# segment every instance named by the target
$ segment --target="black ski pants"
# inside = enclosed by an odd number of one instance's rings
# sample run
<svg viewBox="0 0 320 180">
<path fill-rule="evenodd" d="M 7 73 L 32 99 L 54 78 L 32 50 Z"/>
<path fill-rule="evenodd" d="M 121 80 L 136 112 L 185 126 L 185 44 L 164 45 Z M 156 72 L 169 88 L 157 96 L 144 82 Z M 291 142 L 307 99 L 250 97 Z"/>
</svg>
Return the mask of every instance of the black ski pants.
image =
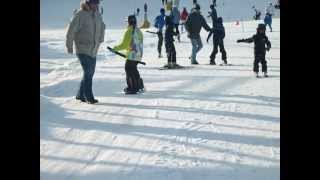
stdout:
<svg viewBox="0 0 320 180">
<path fill-rule="evenodd" d="M 267 72 L 267 63 L 265 57 L 265 53 L 256 53 L 255 56 L 253 68 L 254 73 L 255 72 L 259 72 L 259 63 L 263 64 L 262 65 L 262 72 Z"/>
<path fill-rule="evenodd" d="M 210 60 L 213 62 L 215 62 L 216 55 L 218 52 L 218 46 L 220 50 L 220 51 L 222 55 L 222 59 L 225 63 L 227 59 L 226 52 L 224 46 L 224 44 L 223 39 L 213 39 L 213 50 L 210 56 Z"/>
<path fill-rule="evenodd" d="M 126 79 L 127 83 L 127 87 L 128 91 L 134 91 L 134 92 L 138 91 L 138 90 L 143 88 L 143 83 L 138 70 L 137 68 L 137 64 L 139 64 L 135 61 L 129 60 L 127 60 L 125 64 Z"/>
<path fill-rule="evenodd" d="M 176 52 L 175 47 L 173 42 L 166 42 L 165 45 L 167 56 L 168 64 L 171 63 L 176 63 Z"/>
<path fill-rule="evenodd" d="M 163 41 L 163 36 L 162 32 L 158 32 L 157 36 L 158 34 L 158 53 L 161 54 L 162 47 Z"/>
</svg>

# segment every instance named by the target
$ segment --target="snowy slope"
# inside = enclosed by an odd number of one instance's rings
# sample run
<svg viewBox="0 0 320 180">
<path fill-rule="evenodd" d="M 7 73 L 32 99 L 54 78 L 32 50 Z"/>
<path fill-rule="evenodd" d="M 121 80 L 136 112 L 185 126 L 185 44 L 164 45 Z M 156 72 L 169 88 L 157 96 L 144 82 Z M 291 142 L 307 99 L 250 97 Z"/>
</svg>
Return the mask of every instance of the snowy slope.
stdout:
<svg viewBox="0 0 320 180">
<path fill-rule="evenodd" d="M 249 37 L 254 34 L 257 22 L 243 22 L 242 26 L 236 26 L 234 22 L 225 24 L 226 32 L 225 46 L 228 54 L 228 60 L 234 66 L 208 66 L 212 45 L 205 42 L 207 33 L 202 31 L 203 48 L 197 57 L 200 65 L 184 70 L 161 71 L 156 69 L 166 63 L 166 59 L 156 58 L 156 37 L 152 34 L 144 33 L 144 60 L 148 66 L 139 66 L 140 73 L 144 80 L 148 91 L 144 94 L 129 97 L 121 92 L 125 85 L 124 60 L 108 52 L 105 47 L 118 44 L 125 29 L 107 30 L 106 41 L 100 49 L 93 84 L 94 93 L 100 104 L 90 105 L 75 101 L 74 96 L 77 90 L 82 73 L 81 68 L 75 56 L 66 54 L 64 46 L 65 29 L 41 30 L 40 37 L 41 58 L 40 63 L 40 101 L 41 105 L 40 174 L 42 180 L 188 180 L 278 180 L 280 176 L 280 25 L 280 19 L 274 19 L 274 32 L 267 34 L 272 44 L 272 49 L 267 54 L 270 78 L 255 79 L 252 72 L 253 56 L 253 44 L 237 44 L 235 39 Z M 188 57 L 191 51 L 191 45 L 184 32 L 181 43 L 176 43 L 177 61 L 180 65 L 191 66 Z M 217 63 L 221 62 L 219 53 Z"/>
<path fill-rule="evenodd" d="M 100 4 L 104 9 L 104 13 L 103 17 L 106 23 L 108 29 L 113 28 L 122 28 L 126 26 L 124 20 L 129 14 L 133 14 L 136 9 L 140 7 L 140 15 L 138 19 L 141 25 L 143 18 L 143 6 L 146 1 L 148 5 L 149 22 L 152 22 L 159 12 L 160 8 L 162 7 L 161 0 L 105 0 Z M 40 24 L 42 29 L 62 28 L 66 27 L 75 9 L 79 8 L 80 0 L 40 0 Z M 270 2 L 274 2 L 274 0 L 217 0 L 217 12 L 219 16 L 223 17 L 225 21 L 246 20 L 252 19 L 254 12 L 251 6 L 255 6 L 264 13 L 264 9 Z M 213 0 L 198 0 L 198 2 L 201 6 L 202 15 L 207 15 L 210 9 L 209 7 L 212 1 Z M 187 6 L 188 12 L 192 6 L 192 0 L 180 0 L 180 9 Z M 276 11 L 278 17 L 280 12 Z"/>
</svg>

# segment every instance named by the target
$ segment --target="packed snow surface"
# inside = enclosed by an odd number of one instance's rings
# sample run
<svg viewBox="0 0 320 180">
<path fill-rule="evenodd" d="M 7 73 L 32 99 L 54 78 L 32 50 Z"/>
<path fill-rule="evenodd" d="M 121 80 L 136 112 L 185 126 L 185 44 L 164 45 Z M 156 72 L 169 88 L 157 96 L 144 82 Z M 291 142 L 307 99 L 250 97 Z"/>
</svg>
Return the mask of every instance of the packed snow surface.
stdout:
<svg viewBox="0 0 320 180">
<path fill-rule="evenodd" d="M 185 33 L 182 34 L 181 43 L 175 42 L 178 64 L 192 68 L 177 70 L 159 70 L 166 62 L 166 58 L 157 58 L 157 36 L 144 32 L 144 60 L 148 65 L 138 67 L 147 89 L 144 94 L 134 95 L 125 95 L 122 91 L 126 84 L 125 80 L 124 59 L 107 51 L 106 46 L 118 45 L 126 29 L 120 28 L 106 31 L 105 41 L 99 51 L 93 83 L 93 93 L 100 102 L 94 106 L 76 101 L 75 97 L 82 75 L 82 69 L 75 55 L 67 55 L 65 47 L 65 29 L 40 29 L 40 100 L 41 106 L 40 175 L 42 180 L 214 180 L 279 180 L 280 174 L 280 19 L 273 19 L 273 33 L 267 27 L 267 35 L 272 44 L 272 48 L 266 55 L 270 77 L 257 79 L 253 74 L 253 44 L 236 43 L 236 39 L 252 37 L 259 21 L 243 21 L 238 25 L 234 22 L 225 23 L 226 31 L 225 46 L 230 66 L 209 66 L 209 57 L 212 50 L 212 42 L 205 42 L 208 33 L 202 30 L 201 34 L 204 47 L 199 53 L 197 59 L 200 65 L 190 65 L 191 44 Z M 215 62 L 221 63 L 221 54 L 219 53 Z"/>
</svg>

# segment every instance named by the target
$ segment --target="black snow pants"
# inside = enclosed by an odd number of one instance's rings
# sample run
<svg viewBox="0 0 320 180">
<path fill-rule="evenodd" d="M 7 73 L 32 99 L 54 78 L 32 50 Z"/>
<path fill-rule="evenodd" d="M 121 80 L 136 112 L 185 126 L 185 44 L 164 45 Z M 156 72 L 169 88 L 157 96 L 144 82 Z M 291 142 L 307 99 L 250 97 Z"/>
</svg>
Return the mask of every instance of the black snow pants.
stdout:
<svg viewBox="0 0 320 180">
<path fill-rule="evenodd" d="M 215 63 L 216 54 L 218 53 L 218 46 L 222 55 L 222 59 L 226 64 L 227 62 L 227 60 L 226 51 L 225 51 L 223 39 L 214 39 L 213 41 L 213 45 L 214 47 L 212 52 L 210 56 L 210 62 L 214 62 Z"/>
<path fill-rule="evenodd" d="M 165 45 L 167 56 L 168 64 L 172 63 L 175 64 L 176 64 L 176 52 L 175 47 L 173 42 L 166 42 Z"/>
<path fill-rule="evenodd" d="M 163 36 L 162 32 L 158 32 L 157 36 L 158 34 L 158 52 L 160 56 L 162 48 L 163 40 Z"/>
<path fill-rule="evenodd" d="M 265 53 L 255 53 L 255 56 L 253 70 L 255 72 L 259 72 L 259 63 L 263 64 L 262 65 L 262 72 L 265 72 L 266 74 L 267 70 L 267 63 L 265 57 Z"/>
<path fill-rule="evenodd" d="M 144 88 L 143 81 L 140 76 L 139 72 L 137 68 L 137 64 L 139 64 L 135 61 L 129 60 L 127 60 L 125 64 L 126 79 L 127 83 L 127 90 L 132 92 L 136 92 L 140 90 L 138 89 L 142 89 Z"/>
</svg>

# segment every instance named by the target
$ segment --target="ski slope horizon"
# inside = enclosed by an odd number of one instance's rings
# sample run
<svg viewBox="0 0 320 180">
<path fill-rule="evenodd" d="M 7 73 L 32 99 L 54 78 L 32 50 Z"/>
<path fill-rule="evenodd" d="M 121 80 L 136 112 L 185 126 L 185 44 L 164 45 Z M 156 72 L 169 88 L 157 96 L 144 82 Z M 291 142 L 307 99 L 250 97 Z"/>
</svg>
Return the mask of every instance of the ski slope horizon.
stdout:
<svg viewBox="0 0 320 180">
<path fill-rule="evenodd" d="M 144 15 L 143 8 L 145 2 L 148 6 L 148 20 L 152 25 L 154 19 L 159 13 L 160 8 L 162 7 L 161 0 L 154 0 L 150 1 L 144 0 L 104 0 L 101 4 L 104 10 L 103 16 L 107 29 L 114 29 L 125 28 L 126 24 L 124 22 L 128 15 L 133 14 L 138 7 L 140 10 L 140 14 L 137 18 L 139 24 L 142 24 Z M 79 8 L 80 0 L 41 0 L 40 5 L 40 29 L 56 29 L 65 28 L 68 24 L 74 10 Z M 217 5 L 216 9 L 219 16 L 223 17 L 225 22 L 240 21 L 244 21 L 251 20 L 254 15 L 254 11 L 251 7 L 254 6 L 261 10 L 263 19 L 265 9 L 270 2 L 275 4 L 275 0 L 243 0 L 239 1 L 231 0 L 217 0 Z M 205 18 L 208 14 L 212 0 L 197 0 L 201 7 L 201 11 Z M 180 0 L 180 4 L 179 8 L 182 12 L 182 8 L 186 7 L 188 11 L 193 7 L 192 0 Z M 277 17 L 281 16 L 279 10 L 275 10 L 275 16 Z M 205 19 L 210 22 L 210 17 Z"/>
<path fill-rule="evenodd" d="M 273 46 L 266 56 L 270 78 L 256 79 L 252 71 L 254 55 L 253 44 L 236 43 L 237 39 L 252 37 L 255 33 L 257 25 L 263 21 L 244 21 L 237 25 L 235 21 L 223 23 L 226 29 L 225 45 L 228 61 L 232 66 L 208 66 L 213 42 L 206 43 L 208 32 L 201 30 L 203 49 L 199 52 L 197 60 L 201 65 L 190 65 L 191 44 L 185 33 L 181 33 L 181 43 L 175 42 L 178 64 L 193 67 L 181 70 L 159 70 L 158 68 L 166 64 L 167 58 L 157 58 L 157 36 L 143 31 L 144 39 L 144 53 L 142 61 L 146 62 L 147 66 L 137 65 L 147 90 L 144 94 L 134 95 L 124 95 L 122 91 L 126 84 L 124 66 L 124 59 L 109 52 L 105 47 L 119 44 L 125 31 L 125 25 L 109 25 L 106 30 L 105 42 L 101 46 L 98 53 L 95 75 L 93 81 L 93 93 L 100 103 L 92 105 L 76 101 L 75 97 L 82 75 L 82 69 L 75 55 L 66 54 L 65 42 L 66 28 L 60 25 L 68 22 L 73 10 L 62 9 L 54 21 L 50 21 L 50 10 L 46 16 L 44 10 L 50 6 L 56 9 L 44 0 L 41 6 L 41 21 L 47 20 L 48 26 L 40 28 L 40 180 L 194 180 L 280 180 L 280 18 L 273 19 L 273 33 L 268 28 L 266 33 Z M 76 0 L 67 0 L 64 8 L 71 7 Z M 220 52 L 216 59 L 217 64 L 222 63 Z M 245 3 L 237 6 L 252 7 Z M 201 4 L 206 1 L 198 0 Z M 64 16 L 68 18 L 61 21 Z M 107 18 L 103 19 L 109 23 Z"/>
</svg>

